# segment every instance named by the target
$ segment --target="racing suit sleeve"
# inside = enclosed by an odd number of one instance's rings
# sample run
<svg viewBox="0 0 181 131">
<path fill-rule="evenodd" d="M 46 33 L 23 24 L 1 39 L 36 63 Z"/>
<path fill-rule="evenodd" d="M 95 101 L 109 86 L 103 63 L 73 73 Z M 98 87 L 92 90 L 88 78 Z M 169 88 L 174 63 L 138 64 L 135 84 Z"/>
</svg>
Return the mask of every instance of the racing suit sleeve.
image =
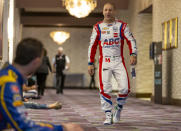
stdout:
<svg viewBox="0 0 181 131">
<path fill-rule="evenodd" d="M 130 55 L 134 55 L 132 54 L 137 55 L 137 52 L 136 41 L 133 36 L 129 29 L 128 25 L 124 23 L 123 26 L 122 31 L 120 32 L 122 32 L 124 37 L 126 40 L 130 51 Z"/>
<path fill-rule="evenodd" d="M 98 43 L 99 43 L 100 37 L 100 33 L 99 29 L 98 24 L 94 26 L 93 29 L 90 39 L 90 44 L 88 50 L 88 65 L 93 65 L 96 52 Z"/>
<path fill-rule="evenodd" d="M 11 127 L 18 131 L 25 131 L 30 130 L 35 131 L 63 131 L 63 127 L 61 125 L 57 125 L 46 123 L 35 122 L 31 120 L 27 117 L 27 113 L 23 104 L 20 92 L 20 89 L 17 84 L 13 83 L 8 83 L 6 84 L 0 88 L 0 94 L 1 92 L 0 99 L 0 108 L 3 118 L 3 119 L 7 119 L 5 121 L 11 125 Z"/>
</svg>

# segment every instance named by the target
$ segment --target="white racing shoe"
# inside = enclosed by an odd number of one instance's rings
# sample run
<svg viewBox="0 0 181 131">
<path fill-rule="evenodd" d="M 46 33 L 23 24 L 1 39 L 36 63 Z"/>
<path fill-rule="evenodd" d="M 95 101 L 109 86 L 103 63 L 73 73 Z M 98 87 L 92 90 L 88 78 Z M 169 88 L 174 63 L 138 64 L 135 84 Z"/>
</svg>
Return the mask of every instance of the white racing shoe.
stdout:
<svg viewBox="0 0 181 131">
<path fill-rule="evenodd" d="M 118 123 L 120 121 L 121 109 L 117 106 L 115 106 L 113 116 L 113 123 Z"/>
<path fill-rule="evenodd" d="M 104 125 L 109 125 L 113 124 L 112 121 L 112 113 L 110 112 L 106 112 L 106 120 L 104 121 Z"/>
</svg>

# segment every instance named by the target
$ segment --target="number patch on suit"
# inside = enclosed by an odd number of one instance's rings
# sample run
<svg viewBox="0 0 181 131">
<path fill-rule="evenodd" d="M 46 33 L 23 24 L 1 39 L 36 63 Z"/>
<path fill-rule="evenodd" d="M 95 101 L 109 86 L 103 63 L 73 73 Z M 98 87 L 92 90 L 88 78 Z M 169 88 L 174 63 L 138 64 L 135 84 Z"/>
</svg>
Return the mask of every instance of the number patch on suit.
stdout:
<svg viewBox="0 0 181 131">
<path fill-rule="evenodd" d="M 105 62 L 106 62 L 110 63 L 110 58 L 105 58 Z"/>
</svg>

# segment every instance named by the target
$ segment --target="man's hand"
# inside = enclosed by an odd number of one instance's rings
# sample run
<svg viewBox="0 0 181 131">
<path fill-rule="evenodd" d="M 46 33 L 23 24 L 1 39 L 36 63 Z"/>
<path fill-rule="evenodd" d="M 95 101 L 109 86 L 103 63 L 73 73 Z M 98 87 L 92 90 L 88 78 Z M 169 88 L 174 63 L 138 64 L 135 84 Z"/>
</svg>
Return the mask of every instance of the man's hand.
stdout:
<svg viewBox="0 0 181 131">
<path fill-rule="evenodd" d="M 52 104 L 49 104 L 48 107 L 50 109 L 61 109 L 62 108 L 62 104 L 58 101 Z"/>
<path fill-rule="evenodd" d="M 28 99 L 27 98 L 23 98 L 24 102 L 28 102 Z"/>
<path fill-rule="evenodd" d="M 69 66 L 67 64 L 65 67 L 65 70 L 69 70 Z"/>
<path fill-rule="evenodd" d="M 90 75 L 91 77 L 94 73 L 94 66 L 92 65 L 88 65 L 88 72 Z"/>
<path fill-rule="evenodd" d="M 31 90 L 33 90 L 37 89 L 37 85 L 33 85 L 29 88 L 31 88 Z"/>
<path fill-rule="evenodd" d="M 84 130 L 80 125 L 71 123 L 62 123 L 64 131 L 84 131 Z"/>
<path fill-rule="evenodd" d="M 132 65 L 136 65 L 137 61 L 137 56 L 130 56 L 130 64 Z"/>
<path fill-rule="evenodd" d="M 52 73 L 56 73 L 56 69 L 54 67 L 52 70 Z"/>
</svg>

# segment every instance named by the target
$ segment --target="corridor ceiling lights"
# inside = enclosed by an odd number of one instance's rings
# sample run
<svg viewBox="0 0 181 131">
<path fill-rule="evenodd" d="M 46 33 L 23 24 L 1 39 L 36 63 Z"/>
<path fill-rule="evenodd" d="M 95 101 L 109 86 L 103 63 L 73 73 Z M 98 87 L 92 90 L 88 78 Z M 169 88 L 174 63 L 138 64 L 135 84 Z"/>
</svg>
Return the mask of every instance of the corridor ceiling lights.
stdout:
<svg viewBox="0 0 181 131">
<path fill-rule="evenodd" d="M 63 4 L 72 16 L 74 16 L 78 18 L 82 18 L 88 16 L 90 12 L 94 10 L 94 9 L 97 5 L 97 1 L 95 0 L 63 0 Z"/>
<path fill-rule="evenodd" d="M 51 38 L 59 45 L 63 44 L 70 36 L 70 33 L 62 31 L 54 31 L 50 33 Z"/>
</svg>

